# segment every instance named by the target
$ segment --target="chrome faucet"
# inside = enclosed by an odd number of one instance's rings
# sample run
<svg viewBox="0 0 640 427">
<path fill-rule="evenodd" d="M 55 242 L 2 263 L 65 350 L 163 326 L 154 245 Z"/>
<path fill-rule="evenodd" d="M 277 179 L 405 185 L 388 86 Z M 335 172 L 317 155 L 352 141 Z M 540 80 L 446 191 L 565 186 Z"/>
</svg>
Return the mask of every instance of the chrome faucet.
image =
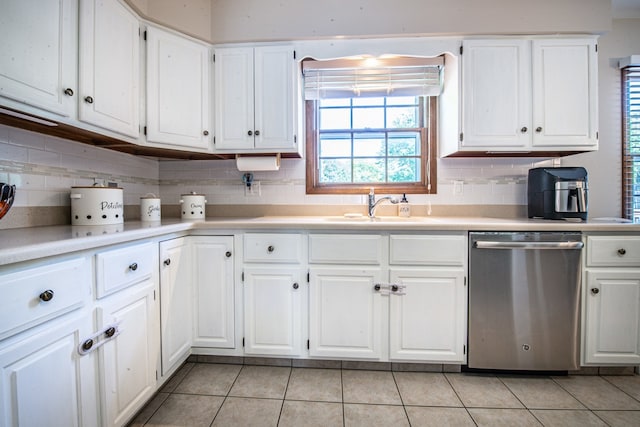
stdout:
<svg viewBox="0 0 640 427">
<path fill-rule="evenodd" d="M 378 205 L 382 202 L 387 200 L 391 203 L 394 204 L 398 203 L 398 200 L 390 196 L 386 196 L 381 198 L 376 201 L 375 198 L 374 188 L 370 188 L 370 191 L 368 197 L 368 215 L 371 219 L 375 218 L 375 211 Z"/>
</svg>

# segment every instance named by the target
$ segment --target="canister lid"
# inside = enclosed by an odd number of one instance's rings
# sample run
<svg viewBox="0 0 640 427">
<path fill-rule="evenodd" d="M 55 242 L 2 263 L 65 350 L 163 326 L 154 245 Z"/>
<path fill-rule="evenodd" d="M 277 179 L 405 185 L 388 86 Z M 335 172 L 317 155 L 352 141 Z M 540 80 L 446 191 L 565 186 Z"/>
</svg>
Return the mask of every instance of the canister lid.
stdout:
<svg viewBox="0 0 640 427">
<path fill-rule="evenodd" d="M 106 190 L 123 190 L 123 188 L 117 187 L 111 187 L 93 186 L 72 186 L 71 189 L 87 189 Z"/>
</svg>

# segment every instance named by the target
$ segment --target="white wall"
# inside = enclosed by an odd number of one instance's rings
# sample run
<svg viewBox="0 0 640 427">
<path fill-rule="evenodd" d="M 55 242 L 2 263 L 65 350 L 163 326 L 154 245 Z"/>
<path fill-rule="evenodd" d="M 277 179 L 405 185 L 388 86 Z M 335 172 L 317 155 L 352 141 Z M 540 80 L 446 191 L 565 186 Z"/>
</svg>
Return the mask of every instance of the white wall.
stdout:
<svg viewBox="0 0 640 427">
<path fill-rule="evenodd" d="M 211 0 L 212 8 L 211 38 L 215 42 L 276 40 L 282 40 L 344 36 L 351 37 L 388 36 L 427 34 L 504 34 L 576 32 L 602 32 L 611 29 L 611 0 L 393 0 L 329 0 L 311 1 L 289 0 Z"/>
<path fill-rule="evenodd" d="M 322 0 L 318 1 L 276 0 L 125 0 L 135 9 L 148 19 L 164 24 L 198 38 L 216 43 L 282 40 L 297 40 L 310 38 L 403 36 L 422 35 L 473 34 L 574 33 L 601 33 L 611 29 L 611 0 L 394 0 Z"/>
</svg>

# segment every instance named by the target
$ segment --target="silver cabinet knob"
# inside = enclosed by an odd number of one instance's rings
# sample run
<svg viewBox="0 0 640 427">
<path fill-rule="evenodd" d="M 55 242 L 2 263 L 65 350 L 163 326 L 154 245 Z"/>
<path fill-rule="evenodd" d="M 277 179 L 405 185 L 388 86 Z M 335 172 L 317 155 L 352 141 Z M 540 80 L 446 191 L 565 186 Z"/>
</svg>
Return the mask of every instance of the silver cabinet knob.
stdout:
<svg viewBox="0 0 640 427">
<path fill-rule="evenodd" d="M 273 245 L 269 245 L 267 249 L 267 250 L 269 253 L 273 253 L 275 249 Z"/>
<path fill-rule="evenodd" d="M 138 268 L 138 264 L 135 262 L 128 266 L 129 270 L 134 271 L 136 271 Z"/>
<path fill-rule="evenodd" d="M 621 248 L 617 250 L 618 255 L 620 256 L 624 256 L 626 254 L 626 250 L 623 248 Z"/>
<path fill-rule="evenodd" d="M 227 251 L 225 254 L 226 257 L 228 258 L 232 256 L 232 255 L 231 251 Z"/>
<path fill-rule="evenodd" d="M 104 333 L 107 338 L 110 338 L 114 336 L 116 332 L 116 329 L 113 327 L 109 327 Z"/>
<path fill-rule="evenodd" d="M 591 288 L 591 293 L 594 295 L 596 295 L 601 291 L 597 288 Z"/>
<path fill-rule="evenodd" d="M 522 127 L 521 129 L 521 133 L 526 133 L 528 130 L 528 128 L 526 127 Z"/>
<path fill-rule="evenodd" d="M 293 285 L 293 289 L 296 290 L 299 288 L 299 284 L 298 283 L 294 283 Z"/>
<path fill-rule="evenodd" d="M 86 351 L 90 350 L 93 346 L 94 343 L 92 339 L 87 339 L 82 345 L 82 349 Z"/>
<path fill-rule="evenodd" d="M 163 263 L 164 265 L 169 266 L 171 264 L 171 260 L 168 258 L 164 260 Z"/>
<path fill-rule="evenodd" d="M 64 93 L 68 96 L 72 96 L 74 95 L 74 91 L 70 88 L 66 88 L 64 91 Z"/>
<path fill-rule="evenodd" d="M 542 127 L 538 127 L 534 130 L 538 133 L 542 132 Z"/>
<path fill-rule="evenodd" d="M 375 284 L 374 286 L 374 290 L 376 291 L 380 291 L 381 287 L 380 284 Z"/>
<path fill-rule="evenodd" d="M 248 132 L 248 136 L 252 136 L 253 134 L 253 133 L 250 129 Z"/>
<path fill-rule="evenodd" d="M 204 130 L 203 133 L 204 136 L 208 136 L 209 134 L 210 133 L 206 130 Z"/>
<path fill-rule="evenodd" d="M 47 302 L 53 299 L 54 295 L 54 291 L 49 289 L 42 292 L 39 296 L 40 300 L 44 302 Z"/>
<path fill-rule="evenodd" d="M 94 100 L 91 96 L 88 96 L 84 98 L 85 102 L 90 103 L 88 104 L 92 104 L 94 101 Z"/>
<path fill-rule="evenodd" d="M 256 130 L 255 133 L 256 136 L 259 136 L 260 135 L 260 131 L 258 130 Z"/>
</svg>

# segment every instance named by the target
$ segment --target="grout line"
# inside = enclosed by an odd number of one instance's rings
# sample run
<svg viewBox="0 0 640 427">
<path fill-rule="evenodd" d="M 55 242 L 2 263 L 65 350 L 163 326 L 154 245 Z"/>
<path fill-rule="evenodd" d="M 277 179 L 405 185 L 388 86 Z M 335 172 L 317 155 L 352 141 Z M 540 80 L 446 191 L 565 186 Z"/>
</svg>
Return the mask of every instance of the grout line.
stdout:
<svg viewBox="0 0 640 427">
<path fill-rule="evenodd" d="M 525 409 L 529 410 L 529 408 L 510 388 L 502 379 L 500 376 L 495 376 L 502 384 L 516 399 Z"/>
<path fill-rule="evenodd" d="M 636 401 L 640 401 L 637 399 L 629 393 L 624 390 L 614 383 L 605 377 L 600 375 L 597 375 L 611 385 L 625 394 L 631 398 Z"/>
<path fill-rule="evenodd" d="M 469 407 L 466 406 L 466 405 L 453 385 L 447 375 L 448 374 L 443 372 L 442 374 L 449 385 L 458 399 L 462 406 L 465 410 L 467 414 L 474 424 L 477 427 L 478 425 L 476 421 L 473 417 L 469 411 Z"/>
<path fill-rule="evenodd" d="M 279 425 L 281 419 L 284 406 L 284 404 L 289 386 L 291 380 L 292 372 L 293 369 L 290 365 L 289 370 L 289 374 L 287 380 L 287 384 L 286 384 L 282 398 L 281 406 L 276 425 Z"/>
<path fill-rule="evenodd" d="M 394 371 L 390 371 L 392 376 L 392 378 L 396 387 L 396 392 L 397 390 L 403 409 L 404 413 L 408 423 L 410 427 L 411 425 L 411 421 L 408 415 L 408 414 L 404 400 L 400 391 Z"/>
</svg>

